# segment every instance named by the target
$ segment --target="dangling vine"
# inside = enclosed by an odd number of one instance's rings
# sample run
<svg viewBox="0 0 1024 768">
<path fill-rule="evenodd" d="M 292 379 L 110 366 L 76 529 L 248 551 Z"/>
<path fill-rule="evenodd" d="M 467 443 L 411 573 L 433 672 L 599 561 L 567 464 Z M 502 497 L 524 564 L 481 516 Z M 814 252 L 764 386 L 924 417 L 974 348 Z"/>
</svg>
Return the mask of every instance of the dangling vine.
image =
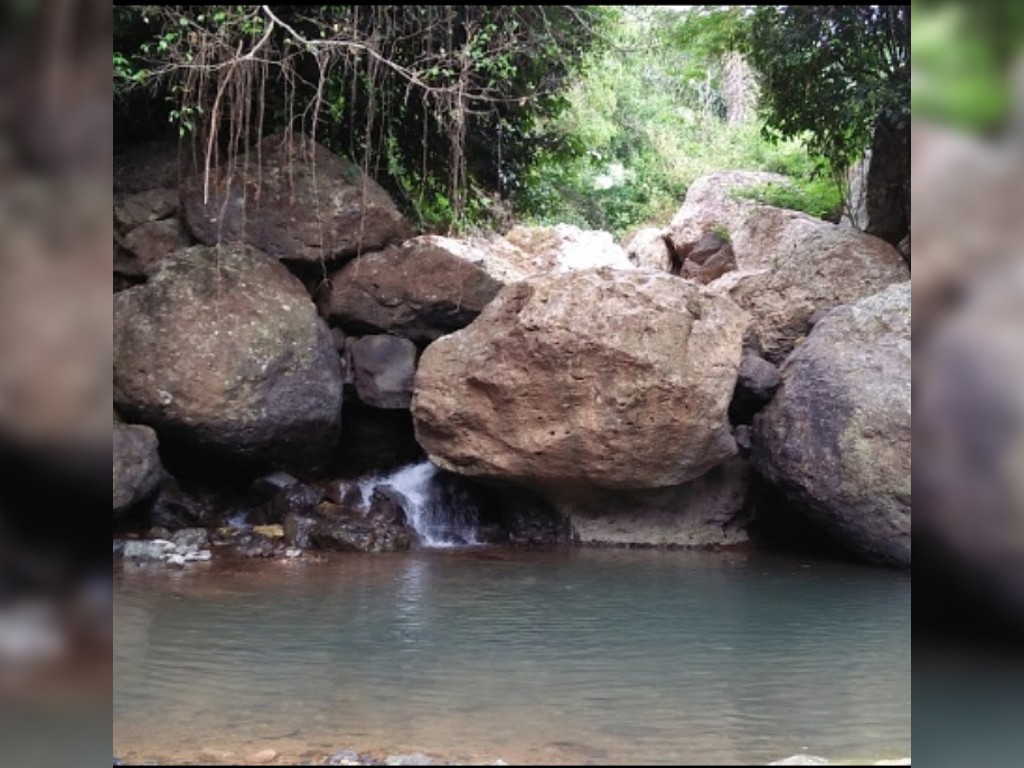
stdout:
<svg viewBox="0 0 1024 768">
<path fill-rule="evenodd" d="M 498 143 L 494 125 L 518 131 L 525 140 L 546 111 L 557 110 L 560 88 L 587 48 L 597 43 L 604 10 L 569 6 L 259 6 L 121 6 L 115 19 L 115 50 L 119 23 L 143 39 L 135 52 L 119 51 L 122 76 L 114 81 L 123 90 L 143 86 L 165 93 L 174 102 L 169 117 L 192 142 L 206 178 L 203 191 L 208 194 L 210 170 L 242 156 L 267 132 L 298 130 L 338 151 L 344 148 L 373 177 L 385 176 L 422 208 L 446 208 L 449 225 L 465 218 L 474 182 L 495 191 L 500 184 L 495 159 L 480 164 L 479 157 L 493 155 Z M 409 175 L 420 161 L 418 185 Z"/>
</svg>

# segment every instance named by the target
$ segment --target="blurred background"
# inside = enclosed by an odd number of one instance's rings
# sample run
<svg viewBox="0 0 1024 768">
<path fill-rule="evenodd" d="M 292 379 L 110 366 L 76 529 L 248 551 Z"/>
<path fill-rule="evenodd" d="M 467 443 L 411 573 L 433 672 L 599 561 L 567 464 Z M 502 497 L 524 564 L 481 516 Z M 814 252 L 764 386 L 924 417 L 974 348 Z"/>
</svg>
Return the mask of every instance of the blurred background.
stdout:
<svg viewBox="0 0 1024 768">
<path fill-rule="evenodd" d="M 0 760 L 10 765 L 96 764 L 107 759 L 112 667 L 110 573 L 106 535 L 99 525 L 109 493 L 112 219 L 111 5 L 91 2 L 17 0 L 0 5 L 0 652 Z M 914 273 L 914 489 L 917 495 L 918 619 L 916 630 L 919 757 L 930 765 L 1016 764 L 1024 750 L 1024 662 L 1021 657 L 1024 607 L 1024 3 L 920 3 L 912 5 L 913 115 L 912 164 L 917 267 Z"/>
<path fill-rule="evenodd" d="M 110 759 L 112 675 L 110 569 L 106 528 L 99 525 L 109 492 L 112 306 L 110 292 L 112 217 L 111 6 L 102 3 L 22 0 L 0 4 L 0 762 L 6 765 L 97 765 Z"/>
<path fill-rule="evenodd" d="M 1024 484 L 1024 32 L 1024 3 L 920 3 L 912 6 L 912 188 L 917 190 L 912 207 L 917 261 L 913 276 L 914 493 L 918 499 L 914 540 L 919 573 L 914 627 L 916 758 L 929 765 L 1019 765 L 1024 746 L 1019 724 L 1024 721 Z"/>
</svg>

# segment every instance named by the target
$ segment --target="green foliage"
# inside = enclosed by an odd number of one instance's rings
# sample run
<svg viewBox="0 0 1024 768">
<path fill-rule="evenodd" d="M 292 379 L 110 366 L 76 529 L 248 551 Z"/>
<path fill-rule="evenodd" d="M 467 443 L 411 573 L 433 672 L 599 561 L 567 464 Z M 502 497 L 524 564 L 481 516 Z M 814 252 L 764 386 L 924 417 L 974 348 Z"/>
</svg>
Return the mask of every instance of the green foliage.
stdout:
<svg viewBox="0 0 1024 768">
<path fill-rule="evenodd" d="M 714 234 L 724 241 L 731 243 L 731 234 L 726 226 L 720 222 L 716 222 L 712 227 L 712 233 Z"/>
<path fill-rule="evenodd" d="M 678 14 L 658 9 L 643 15 L 626 16 L 616 29 L 611 46 L 588 57 L 585 68 L 566 93 L 566 110 L 538 126 L 547 147 L 525 174 L 515 196 L 516 206 L 530 222 L 548 224 L 562 222 L 609 230 L 620 237 L 647 223 L 664 224 L 680 206 L 688 187 L 696 177 L 727 168 L 777 171 L 803 180 L 811 177 L 818 168 L 799 137 L 772 143 L 764 138 L 756 120 L 730 124 L 725 119 L 721 53 L 741 46 L 741 31 L 750 25 L 749 13 L 736 9 L 718 12 Z M 715 19 L 725 19 L 724 27 L 716 26 Z"/>
<path fill-rule="evenodd" d="M 535 130 L 538 122 L 558 113 L 565 104 L 560 92 L 587 52 L 600 46 L 603 26 L 616 17 L 617 9 L 571 6 L 133 6 L 114 8 L 114 108 L 128 110 L 126 95 L 143 83 L 168 102 L 167 116 L 182 135 L 195 134 L 204 147 L 211 135 L 232 155 L 266 133 L 293 129 L 316 133 L 317 140 L 358 162 L 429 227 L 455 227 L 490 216 L 492 193 L 506 194 L 516 187 L 542 147 Z"/>
<path fill-rule="evenodd" d="M 1024 13 L 1018 3 L 996 4 L 982 8 L 951 3 L 925 5 L 915 11 L 915 21 L 912 31 L 914 85 L 912 100 L 914 113 L 972 131 L 987 131 L 1003 123 L 1011 110 L 1012 94 L 1008 73 L 1011 56 L 1018 51 L 1024 38 Z"/>
<path fill-rule="evenodd" d="M 875 123 L 880 116 L 897 129 L 908 124 L 910 114 L 909 29 L 909 6 L 762 6 L 755 11 L 750 29 L 749 51 L 752 64 L 760 72 L 763 95 L 762 103 L 768 134 L 788 138 L 804 136 L 812 152 L 826 160 L 834 174 L 842 173 L 869 148 Z"/>
<path fill-rule="evenodd" d="M 842 196 L 838 187 L 829 179 L 818 177 L 813 179 L 797 180 L 786 184 L 771 182 L 761 185 L 737 189 L 732 192 L 734 197 L 754 200 L 767 205 L 793 210 L 802 211 L 818 218 L 825 218 L 836 215 L 841 208 Z"/>
</svg>

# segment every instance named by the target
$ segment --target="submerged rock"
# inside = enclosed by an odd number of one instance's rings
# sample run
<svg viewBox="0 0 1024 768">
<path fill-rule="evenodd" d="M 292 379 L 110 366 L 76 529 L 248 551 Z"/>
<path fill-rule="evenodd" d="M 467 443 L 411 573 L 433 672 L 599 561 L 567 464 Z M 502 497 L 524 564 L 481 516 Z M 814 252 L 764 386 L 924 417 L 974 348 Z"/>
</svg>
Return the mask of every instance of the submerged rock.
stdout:
<svg viewBox="0 0 1024 768">
<path fill-rule="evenodd" d="M 911 560 L 911 287 L 907 281 L 857 303 L 836 309 L 818 323 L 805 343 L 788 359 L 782 370 L 782 384 L 771 403 L 754 419 L 752 462 L 757 471 L 780 489 L 789 501 L 812 522 L 867 560 L 909 567 Z"/>
<path fill-rule="evenodd" d="M 726 416 L 735 381 L 747 316 L 728 299 L 704 296 L 696 285 L 667 275 L 644 271 L 621 272 L 603 269 L 541 275 L 506 287 L 470 327 L 435 342 L 424 351 L 417 373 L 412 408 L 417 438 L 435 464 L 456 473 L 554 489 L 578 487 L 643 488 L 672 486 L 692 480 L 737 452 Z"/>
<path fill-rule="evenodd" d="M 179 252 L 147 283 L 114 295 L 114 401 L 120 412 L 186 444 L 215 451 L 234 460 L 264 462 L 283 467 L 307 467 L 330 456 L 340 429 L 342 386 L 339 365 L 330 334 L 301 283 L 276 261 L 244 245 L 213 248 L 198 246 Z"/>
</svg>

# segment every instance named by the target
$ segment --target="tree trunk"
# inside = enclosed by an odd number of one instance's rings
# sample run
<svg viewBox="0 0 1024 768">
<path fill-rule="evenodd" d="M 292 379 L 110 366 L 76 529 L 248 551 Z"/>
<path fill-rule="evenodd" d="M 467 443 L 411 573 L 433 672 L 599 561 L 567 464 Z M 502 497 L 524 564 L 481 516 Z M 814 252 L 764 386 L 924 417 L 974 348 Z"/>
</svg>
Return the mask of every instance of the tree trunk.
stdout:
<svg viewBox="0 0 1024 768">
<path fill-rule="evenodd" d="M 897 127 L 880 117 L 876 122 L 867 181 L 867 211 L 869 224 L 866 232 L 877 236 L 896 246 L 908 235 L 910 228 L 910 135 L 909 126 Z"/>
</svg>

